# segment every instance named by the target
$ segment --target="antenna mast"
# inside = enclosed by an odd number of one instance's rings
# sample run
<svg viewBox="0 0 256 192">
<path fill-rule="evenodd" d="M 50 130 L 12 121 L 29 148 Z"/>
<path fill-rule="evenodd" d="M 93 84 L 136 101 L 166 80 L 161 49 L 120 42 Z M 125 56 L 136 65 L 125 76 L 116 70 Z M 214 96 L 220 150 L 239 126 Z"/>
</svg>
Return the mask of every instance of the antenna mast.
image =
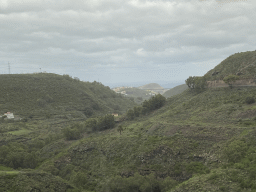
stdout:
<svg viewBox="0 0 256 192">
<path fill-rule="evenodd" d="M 8 65 L 9 73 L 10 75 L 10 63 L 8 61 Z"/>
</svg>

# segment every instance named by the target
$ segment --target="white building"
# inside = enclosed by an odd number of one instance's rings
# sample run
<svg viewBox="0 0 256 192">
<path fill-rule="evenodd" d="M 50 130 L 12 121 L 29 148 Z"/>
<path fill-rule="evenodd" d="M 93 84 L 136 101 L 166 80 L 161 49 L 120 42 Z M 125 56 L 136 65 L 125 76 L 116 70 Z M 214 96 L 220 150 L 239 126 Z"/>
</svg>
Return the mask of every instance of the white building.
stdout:
<svg viewBox="0 0 256 192">
<path fill-rule="evenodd" d="M 13 113 L 9 112 L 3 114 L 8 118 L 6 119 L 14 119 L 14 117 Z"/>
</svg>

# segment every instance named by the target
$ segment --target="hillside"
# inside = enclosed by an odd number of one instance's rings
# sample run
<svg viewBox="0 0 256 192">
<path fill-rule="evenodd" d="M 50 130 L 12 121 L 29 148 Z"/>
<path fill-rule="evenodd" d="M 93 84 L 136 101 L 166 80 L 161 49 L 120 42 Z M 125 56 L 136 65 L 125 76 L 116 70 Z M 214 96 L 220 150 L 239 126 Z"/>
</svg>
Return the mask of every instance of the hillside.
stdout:
<svg viewBox="0 0 256 192">
<path fill-rule="evenodd" d="M 22 118 L 33 117 L 46 117 L 44 116 L 59 118 L 85 118 L 93 115 L 95 116 L 103 114 L 115 112 L 120 113 L 126 112 L 128 108 L 134 106 L 133 102 L 117 94 L 109 88 L 97 82 L 89 83 L 91 82 L 83 82 L 72 78 L 67 75 L 62 75 L 64 76 L 53 74 L 42 73 L 38 74 L 24 74 L 0 75 L 0 81 L 2 85 L 0 88 L 0 113 L 2 114 L 7 111 L 10 111 Z"/>
<path fill-rule="evenodd" d="M 154 191 L 165 191 L 169 192 L 184 191 L 223 191 L 248 191 L 255 188 L 254 166 L 256 147 L 255 139 L 256 133 L 254 128 L 256 124 L 255 117 L 255 103 L 247 104 L 245 99 L 249 96 L 253 97 L 256 93 L 256 88 L 218 88 L 199 93 L 188 90 L 167 100 L 165 106 L 144 116 L 137 117 L 132 121 L 125 121 L 120 124 L 124 128 L 121 135 L 118 131 L 118 124 L 114 129 L 110 129 L 99 132 L 92 132 L 88 130 L 79 140 L 66 140 L 60 131 L 65 126 L 86 126 L 82 120 L 79 124 L 58 126 L 54 125 L 49 126 L 48 121 L 31 121 L 18 124 L 14 123 L 2 122 L 1 127 L 9 130 L 9 132 L 3 132 L 0 142 L 0 163 L 5 165 L 0 167 L 0 189 L 7 189 L 17 190 L 40 187 L 42 190 L 48 186 L 53 190 L 58 191 L 69 188 L 69 191 L 136 191 L 136 189 L 146 192 L 154 187 Z M 37 162 L 37 167 L 29 167 L 35 170 L 32 175 L 25 167 L 32 165 Z M 5 182 L 20 183 L 19 187 L 15 185 L 4 185 Z M 28 131 L 17 132 L 17 127 Z M 60 184 L 52 184 L 50 180 L 55 181 Z M 20 163 L 23 168 L 18 168 Z M 26 187 L 23 182 L 27 183 Z"/>
<path fill-rule="evenodd" d="M 0 191 L 64 191 L 75 192 L 79 191 L 114 192 L 176 192 L 213 191 L 247 192 L 256 190 L 256 164 L 256 105 L 255 101 L 256 87 L 224 87 L 220 88 L 208 89 L 199 92 L 188 89 L 169 98 L 160 105 L 157 99 L 155 103 L 148 101 L 143 102 L 142 106 L 131 109 L 117 122 L 109 122 L 106 117 L 83 119 L 72 118 L 66 123 L 53 123 L 47 119 L 32 119 L 26 122 L 0 121 Z M 102 102 L 97 96 L 109 89 L 97 83 L 96 86 L 103 87 L 94 95 L 90 91 L 86 92 L 102 103 L 108 101 L 109 97 L 105 97 Z M 85 84 L 69 79 L 72 86 L 81 84 L 86 88 Z M 103 123 L 103 129 L 98 128 L 98 122 Z M 162 98 L 161 94 L 151 98 Z M 97 114 L 105 110 L 104 105 Z M 131 116 L 135 118 L 127 118 Z"/>
<path fill-rule="evenodd" d="M 151 83 L 149 84 L 148 84 L 138 87 L 139 89 L 154 90 L 161 90 L 165 89 L 158 84 L 156 83 Z"/>
<path fill-rule="evenodd" d="M 49 171 L 63 178 L 71 178 L 77 175 L 84 180 L 84 188 L 94 185 L 96 191 L 125 191 L 132 188 L 140 187 L 141 191 L 148 191 L 144 188 L 151 187 L 158 188 L 162 191 L 202 191 L 206 188 L 210 191 L 219 190 L 221 186 L 229 191 L 242 191 L 245 179 L 250 183 L 245 186 L 250 189 L 250 184 L 255 182 L 255 177 L 242 178 L 246 174 L 251 174 L 250 170 L 254 164 L 243 164 L 247 161 L 252 162 L 256 159 L 253 155 L 246 161 L 246 154 L 250 155 L 252 151 L 256 151 L 256 143 L 253 139 L 256 134 L 254 127 L 256 123 L 255 118 L 255 104 L 246 104 L 245 100 L 247 96 L 256 94 L 256 88 L 235 89 L 221 88 L 207 91 L 197 94 L 188 90 L 169 99 L 164 107 L 146 116 L 139 117 L 132 121 L 126 121 L 121 124 L 125 129 L 120 135 L 117 128 L 100 133 L 92 134 L 90 138 L 85 137 L 64 150 L 60 155 L 42 164 L 40 170 Z M 234 149 L 238 154 L 233 155 Z M 201 186 L 202 190 L 194 187 Z M 245 165 L 249 169 L 243 169 Z M 232 176 L 235 172 L 238 176 Z M 67 170 L 77 170 L 72 172 Z"/>
<path fill-rule="evenodd" d="M 188 89 L 188 86 L 185 84 L 181 84 L 183 85 L 179 85 L 165 92 L 163 95 L 164 96 L 167 98 L 171 97 L 175 95 L 179 94 Z"/>
<path fill-rule="evenodd" d="M 229 74 L 235 75 L 239 75 L 242 79 L 247 78 L 256 78 L 255 73 L 256 75 L 256 51 L 246 51 L 248 52 L 243 52 L 234 54 L 230 56 L 224 60 L 218 65 L 213 69 L 208 72 L 203 76 L 205 76 L 207 80 L 221 80 L 226 76 L 231 75 Z"/>
</svg>

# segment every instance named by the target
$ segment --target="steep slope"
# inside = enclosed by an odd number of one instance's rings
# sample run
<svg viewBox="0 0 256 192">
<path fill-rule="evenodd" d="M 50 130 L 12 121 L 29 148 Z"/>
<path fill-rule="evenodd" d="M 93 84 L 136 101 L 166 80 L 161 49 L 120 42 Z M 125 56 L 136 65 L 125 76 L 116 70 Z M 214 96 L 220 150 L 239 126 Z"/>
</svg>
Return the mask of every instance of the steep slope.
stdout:
<svg viewBox="0 0 256 192">
<path fill-rule="evenodd" d="M 188 86 L 185 84 L 181 84 L 183 85 L 179 85 L 165 92 L 163 95 L 164 96 L 167 98 L 171 97 L 175 95 L 179 94 L 188 89 Z"/>
<path fill-rule="evenodd" d="M 238 75 L 242 78 L 255 78 L 256 70 L 256 51 L 246 51 L 248 52 L 243 52 L 234 54 L 230 56 L 224 60 L 218 65 L 213 69 L 206 73 L 205 76 L 208 80 L 221 80 L 226 76 L 230 75 L 230 74 L 234 75 Z"/>
<path fill-rule="evenodd" d="M 149 83 L 151 84 L 147 84 L 139 87 L 137 88 L 142 89 L 154 90 L 158 89 L 160 89 L 158 90 L 165 89 L 158 84 L 156 83 Z"/>
<path fill-rule="evenodd" d="M 72 78 L 67 75 L 62 76 L 54 74 L 40 73 L 42 74 L 24 74 L 0 75 L 0 81 L 2 85 L 0 87 L 0 111 L 2 115 L 5 111 L 10 111 L 23 118 L 24 117 L 34 116 L 41 117 L 46 115 L 51 116 L 61 116 L 70 115 L 73 117 L 77 117 L 84 118 L 92 115 L 96 115 L 114 112 L 122 113 L 135 104 L 131 101 L 122 97 L 100 83 L 96 82 L 91 83 L 89 82 L 83 82 Z"/>
</svg>

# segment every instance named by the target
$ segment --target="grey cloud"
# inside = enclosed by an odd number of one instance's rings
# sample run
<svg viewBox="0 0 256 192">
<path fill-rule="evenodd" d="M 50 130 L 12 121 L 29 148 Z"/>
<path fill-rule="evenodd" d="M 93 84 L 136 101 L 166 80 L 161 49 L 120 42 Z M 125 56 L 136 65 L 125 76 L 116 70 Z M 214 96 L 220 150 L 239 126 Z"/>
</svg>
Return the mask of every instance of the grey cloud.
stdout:
<svg viewBox="0 0 256 192">
<path fill-rule="evenodd" d="M 256 3 L 251 1 L 234 2 L 220 1 L 215 0 L 201 1 L 181 0 L 177 1 L 159 0 L 131 0 L 127 1 L 107 0 L 90 0 L 86 1 L 80 0 L 75 1 L 67 0 L 60 1 L 54 0 L 26 0 L 22 1 L 12 0 L 1 0 L 0 5 L 0 58 L 3 62 L 10 61 L 24 66 L 28 65 L 47 67 L 52 70 L 51 66 L 66 68 L 76 66 L 77 72 L 82 69 L 92 70 L 94 65 L 101 65 L 117 74 L 128 66 L 135 66 L 134 70 L 139 71 L 147 66 L 168 65 L 185 65 L 222 59 L 229 55 L 239 51 L 246 51 L 256 46 L 255 36 L 256 25 L 254 24 Z M 148 71 L 142 70 L 146 77 L 146 73 L 152 74 Z"/>
</svg>

